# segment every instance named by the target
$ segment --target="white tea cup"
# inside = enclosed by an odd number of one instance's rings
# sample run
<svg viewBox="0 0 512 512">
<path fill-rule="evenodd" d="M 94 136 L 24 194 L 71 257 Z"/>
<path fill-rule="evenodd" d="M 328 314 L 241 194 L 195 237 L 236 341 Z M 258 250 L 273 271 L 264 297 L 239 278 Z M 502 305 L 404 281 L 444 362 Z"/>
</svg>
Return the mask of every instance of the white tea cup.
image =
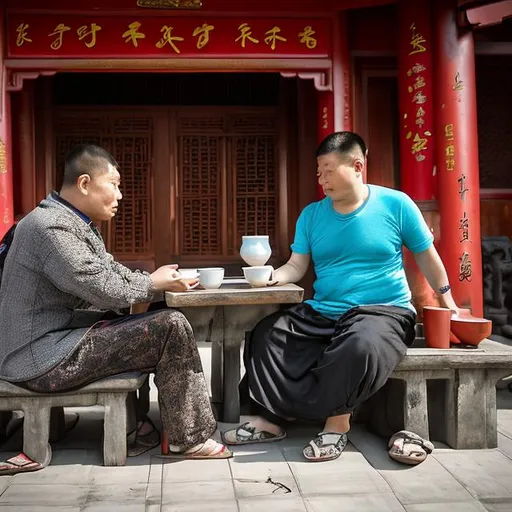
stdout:
<svg viewBox="0 0 512 512">
<path fill-rule="evenodd" d="M 267 285 L 270 281 L 273 269 L 272 265 L 267 265 L 265 266 L 261 266 L 243 267 L 242 270 L 243 270 L 245 279 L 249 282 L 252 287 L 263 287 Z"/>
<path fill-rule="evenodd" d="M 225 270 L 221 267 L 216 268 L 210 268 L 198 269 L 199 273 L 199 282 L 202 287 L 206 289 L 216 289 L 220 287 L 223 281 Z"/>
<path fill-rule="evenodd" d="M 198 278 L 199 274 L 197 269 L 184 269 L 178 268 L 178 271 L 181 275 L 183 279 L 193 279 Z"/>
</svg>

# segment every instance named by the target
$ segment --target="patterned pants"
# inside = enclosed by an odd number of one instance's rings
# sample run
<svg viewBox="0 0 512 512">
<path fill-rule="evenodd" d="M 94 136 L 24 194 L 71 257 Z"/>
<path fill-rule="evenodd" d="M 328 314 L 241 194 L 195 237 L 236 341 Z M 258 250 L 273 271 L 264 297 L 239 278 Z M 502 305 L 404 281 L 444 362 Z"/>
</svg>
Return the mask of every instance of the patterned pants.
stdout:
<svg viewBox="0 0 512 512">
<path fill-rule="evenodd" d="M 212 435 L 216 428 L 216 422 L 210 404 L 207 388 L 195 339 L 190 324 L 179 311 L 168 309 L 139 315 L 129 315 L 112 320 L 106 320 L 96 323 L 88 332 L 67 358 L 45 374 L 24 384 L 28 389 L 38 392 L 58 392 L 71 390 L 108 376 L 130 371 L 154 372 L 162 422 L 170 444 L 185 449 L 205 441 Z"/>
</svg>

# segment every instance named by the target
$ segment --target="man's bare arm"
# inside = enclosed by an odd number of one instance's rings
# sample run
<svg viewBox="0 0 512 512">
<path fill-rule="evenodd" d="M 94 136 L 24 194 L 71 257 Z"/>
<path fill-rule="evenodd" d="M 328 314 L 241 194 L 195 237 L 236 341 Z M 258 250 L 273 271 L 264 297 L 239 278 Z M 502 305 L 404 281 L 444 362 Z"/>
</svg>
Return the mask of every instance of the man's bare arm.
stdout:
<svg viewBox="0 0 512 512">
<path fill-rule="evenodd" d="M 275 270 L 273 274 L 273 281 L 280 284 L 291 283 L 296 283 L 304 277 L 309 266 L 311 259 L 310 254 L 300 254 L 292 252 L 291 256 L 287 263 Z"/>
<path fill-rule="evenodd" d="M 442 294 L 439 294 L 439 290 L 449 284 L 448 277 L 443 263 L 433 244 L 430 248 L 420 253 L 414 254 L 414 258 L 420 269 L 434 291 L 438 294 L 441 305 L 459 314 L 459 309 L 454 300 L 450 291 L 448 291 Z"/>
</svg>

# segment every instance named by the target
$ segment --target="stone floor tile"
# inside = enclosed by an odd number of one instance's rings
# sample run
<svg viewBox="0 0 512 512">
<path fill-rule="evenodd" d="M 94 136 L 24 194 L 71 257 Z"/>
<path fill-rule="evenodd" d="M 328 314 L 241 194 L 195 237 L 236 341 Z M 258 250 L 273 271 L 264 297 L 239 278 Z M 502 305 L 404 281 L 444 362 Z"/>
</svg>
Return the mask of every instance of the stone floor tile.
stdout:
<svg viewBox="0 0 512 512">
<path fill-rule="evenodd" d="M 91 472 L 91 481 L 92 485 L 106 485 L 132 483 L 142 483 L 140 484 L 148 483 L 150 466 L 148 465 L 142 465 L 140 466 L 113 466 L 109 467 L 99 466 L 93 466 Z"/>
<path fill-rule="evenodd" d="M 444 503 L 434 503 L 420 504 L 406 505 L 405 508 L 407 512 L 440 512 L 444 510 L 451 512 L 485 512 L 486 510 L 484 506 L 480 502 L 473 500 L 474 501 L 462 502 L 453 502 L 448 504 Z"/>
<path fill-rule="evenodd" d="M 475 450 L 434 452 L 434 456 L 450 473 L 456 477 L 476 499 L 499 498 L 512 498 L 512 460 L 496 449 L 494 450 Z"/>
<path fill-rule="evenodd" d="M 146 507 L 144 503 L 133 504 L 119 503 L 105 502 L 107 503 L 91 503 L 86 505 L 80 512 L 146 512 Z M 57 512 L 59 512 L 57 508 Z"/>
<path fill-rule="evenodd" d="M 238 499 L 247 498 L 254 498 L 266 496 L 274 497 L 281 496 L 287 496 L 292 495 L 298 497 L 300 496 L 295 480 L 290 472 L 289 476 L 278 475 L 270 477 L 265 477 L 260 479 L 242 478 L 238 478 L 234 479 L 235 494 Z"/>
<path fill-rule="evenodd" d="M 353 495 L 321 496 L 304 498 L 306 508 L 308 512 L 343 512 L 347 511 L 368 512 L 403 512 L 405 510 L 398 500 L 390 493 L 381 493 L 379 494 Z"/>
<path fill-rule="evenodd" d="M 506 435 L 510 438 L 512 438 L 512 411 L 511 407 L 506 409 L 500 409 L 497 411 L 498 417 L 498 431 Z M 510 395 L 510 399 L 512 398 L 512 394 L 506 389 L 507 397 Z M 503 392 L 500 394 L 503 395 Z"/>
<path fill-rule="evenodd" d="M 247 498 L 238 500 L 239 508 L 239 512 L 307 512 L 304 502 L 301 497 L 288 497 L 284 496 L 278 497 L 271 496 L 273 497 Z"/>
<path fill-rule="evenodd" d="M 164 462 L 163 473 L 163 482 L 173 482 L 202 481 L 210 481 L 231 480 L 231 473 L 228 461 L 227 459 L 211 460 L 182 460 L 172 461 L 168 459 Z"/>
<path fill-rule="evenodd" d="M 199 502 L 182 503 L 174 505 L 165 505 L 159 510 L 154 512 L 238 512 L 238 506 L 236 500 L 231 500 L 229 501 L 221 501 Z"/>
<path fill-rule="evenodd" d="M 26 485 L 17 485 L 11 484 L 0 498 L 0 502 L 2 506 L 6 505 L 17 506 L 29 505 L 33 507 L 42 505 L 53 508 L 64 507 L 74 507 L 82 505 L 85 501 L 89 490 L 87 486 L 53 484 L 33 486 L 29 488 Z M 27 492 L 28 488 L 31 492 Z"/>
<path fill-rule="evenodd" d="M 235 496 L 233 482 L 229 480 L 221 481 L 208 481 L 180 482 L 164 483 L 161 489 L 162 495 L 162 504 L 169 505 L 174 505 L 182 503 L 187 503 L 192 501 L 202 503 L 208 503 L 216 501 L 230 501 L 235 500 Z"/>
<path fill-rule="evenodd" d="M 512 511 L 512 499 L 491 499 L 487 500 L 482 500 L 481 502 L 485 510 L 489 512 L 508 512 Z"/>
<path fill-rule="evenodd" d="M 509 458 L 512 459 L 512 438 L 511 438 L 506 435 L 499 433 L 498 434 L 498 449 Z"/>
<path fill-rule="evenodd" d="M 269 476 L 276 476 L 280 475 L 291 476 L 290 469 L 281 449 L 271 445 L 262 445 L 247 447 L 238 447 L 235 452 L 234 456 L 229 462 L 233 478 L 260 479 L 265 479 Z"/>
<path fill-rule="evenodd" d="M 0 478 L 0 497 L 2 494 L 12 482 L 12 476 L 3 476 L 1 477 Z"/>
<path fill-rule="evenodd" d="M 103 456 L 100 448 L 92 446 L 90 448 L 76 449 L 63 449 L 53 450 L 50 467 L 55 466 L 82 465 L 87 466 L 85 465 L 102 466 L 103 464 Z"/>
<path fill-rule="evenodd" d="M 63 506 L 65 507 L 55 506 L 27 505 L 3 505 L 0 499 L 0 508 L 1 512 L 83 512 L 80 506 L 73 507 Z"/>
<path fill-rule="evenodd" d="M 42 470 L 31 473 L 21 473 L 14 476 L 12 483 L 18 485 L 27 484 L 25 485 L 54 484 L 80 484 L 87 485 L 90 479 L 92 468 L 91 466 L 75 465 L 55 466 L 51 465 Z"/>
<path fill-rule="evenodd" d="M 116 483 L 117 484 L 103 485 L 92 485 L 87 496 L 86 505 L 102 504 L 107 503 L 122 505 L 139 504 L 144 505 L 146 497 L 147 484 L 127 483 L 122 484 Z"/>
<path fill-rule="evenodd" d="M 337 494 L 376 493 L 390 492 L 389 486 L 379 473 L 372 467 L 360 453 L 354 452 L 344 452 L 338 459 L 320 464 L 310 462 L 303 460 L 299 462 L 289 461 L 293 473 L 297 480 L 302 495 Z M 284 448 L 285 454 L 288 459 L 288 449 Z"/>
</svg>

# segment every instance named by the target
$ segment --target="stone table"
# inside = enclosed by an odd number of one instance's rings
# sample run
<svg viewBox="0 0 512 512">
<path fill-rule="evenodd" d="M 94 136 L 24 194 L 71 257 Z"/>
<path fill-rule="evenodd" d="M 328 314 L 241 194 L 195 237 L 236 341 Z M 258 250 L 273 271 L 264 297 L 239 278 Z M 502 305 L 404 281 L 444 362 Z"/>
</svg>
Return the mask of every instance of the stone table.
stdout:
<svg viewBox="0 0 512 512">
<path fill-rule="evenodd" d="M 251 330 L 259 320 L 277 310 L 281 304 L 302 303 L 304 290 L 295 284 L 290 284 L 267 287 L 251 288 L 244 279 L 231 279 L 227 278 L 219 289 L 196 289 L 185 292 L 165 292 L 166 305 L 181 310 L 190 322 L 197 338 L 203 332 L 212 343 L 212 370 L 211 374 L 212 400 L 215 404 L 220 402 L 224 422 L 235 423 L 239 421 L 240 409 L 238 385 L 240 380 L 240 354 L 241 344 L 246 332 Z"/>
</svg>

